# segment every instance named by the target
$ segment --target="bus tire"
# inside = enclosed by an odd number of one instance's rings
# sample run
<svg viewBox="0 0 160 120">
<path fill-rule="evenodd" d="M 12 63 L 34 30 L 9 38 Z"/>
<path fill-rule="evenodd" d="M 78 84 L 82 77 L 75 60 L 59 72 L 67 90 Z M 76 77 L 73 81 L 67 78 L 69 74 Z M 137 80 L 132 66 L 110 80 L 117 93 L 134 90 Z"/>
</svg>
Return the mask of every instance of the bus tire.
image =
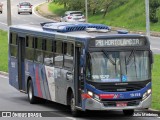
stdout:
<svg viewBox="0 0 160 120">
<path fill-rule="evenodd" d="M 37 103 L 35 102 L 37 101 L 35 96 L 34 95 L 34 90 L 33 85 L 31 80 L 29 80 L 28 85 L 28 89 L 27 87 L 28 93 L 28 99 L 30 103 L 31 104 Z"/>
<path fill-rule="evenodd" d="M 79 116 L 80 112 L 80 111 L 76 109 L 75 104 L 75 99 L 73 94 L 72 93 L 70 100 L 70 108 L 72 116 L 76 117 Z"/>
<path fill-rule="evenodd" d="M 123 114 L 126 116 L 132 116 L 134 114 L 134 110 L 132 109 L 130 110 L 123 110 Z"/>
</svg>

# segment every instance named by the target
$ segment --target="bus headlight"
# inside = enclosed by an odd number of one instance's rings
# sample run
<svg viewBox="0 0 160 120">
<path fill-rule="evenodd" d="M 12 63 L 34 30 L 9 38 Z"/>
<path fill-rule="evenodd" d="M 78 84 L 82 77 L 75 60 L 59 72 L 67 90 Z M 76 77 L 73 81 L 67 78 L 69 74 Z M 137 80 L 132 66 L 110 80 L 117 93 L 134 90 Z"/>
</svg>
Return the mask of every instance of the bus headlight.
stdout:
<svg viewBox="0 0 160 120">
<path fill-rule="evenodd" d="M 88 92 L 88 96 L 89 94 L 92 98 L 93 96 L 93 92 L 89 91 Z"/>
<path fill-rule="evenodd" d="M 100 100 L 99 96 L 90 91 L 88 91 L 88 95 L 92 97 L 94 99 L 98 101 L 100 101 Z"/>
<path fill-rule="evenodd" d="M 144 100 L 150 95 L 152 90 L 150 89 L 149 89 L 143 94 L 143 98 L 142 99 Z"/>
<path fill-rule="evenodd" d="M 147 92 L 149 95 L 151 93 L 151 89 L 148 89 Z"/>
</svg>

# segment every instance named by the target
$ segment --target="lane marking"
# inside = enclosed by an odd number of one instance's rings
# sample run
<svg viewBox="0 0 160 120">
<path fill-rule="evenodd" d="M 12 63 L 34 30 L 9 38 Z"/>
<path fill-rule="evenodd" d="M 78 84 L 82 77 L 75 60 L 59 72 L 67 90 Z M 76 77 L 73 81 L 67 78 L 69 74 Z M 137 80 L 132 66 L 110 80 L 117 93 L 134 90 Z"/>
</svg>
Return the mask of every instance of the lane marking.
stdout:
<svg viewBox="0 0 160 120">
<path fill-rule="evenodd" d="M 0 75 L 0 77 L 7 79 L 8 79 L 8 77 L 3 75 Z"/>
<path fill-rule="evenodd" d="M 44 17 L 40 15 L 35 12 L 36 11 L 36 7 L 37 7 L 47 2 L 43 2 L 43 3 L 38 4 L 33 7 L 33 14 L 37 16 L 38 17 L 48 20 L 52 21 L 52 20 Z"/>
<path fill-rule="evenodd" d="M 0 22 L 0 24 L 7 26 L 7 24 L 2 22 Z"/>
<path fill-rule="evenodd" d="M 64 117 L 72 120 L 76 120 L 76 118 L 70 117 Z"/>
<path fill-rule="evenodd" d="M 152 48 L 150 49 L 156 50 L 160 50 L 159 48 Z"/>
<path fill-rule="evenodd" d="M 72 117 L 66 117 L 65 115 L 58 113 L 56 113 L 54 112 L 55 115 L 58 115 L 65 118 L 73 120 L 76 120 L 76 118 Z"/>
</svg>

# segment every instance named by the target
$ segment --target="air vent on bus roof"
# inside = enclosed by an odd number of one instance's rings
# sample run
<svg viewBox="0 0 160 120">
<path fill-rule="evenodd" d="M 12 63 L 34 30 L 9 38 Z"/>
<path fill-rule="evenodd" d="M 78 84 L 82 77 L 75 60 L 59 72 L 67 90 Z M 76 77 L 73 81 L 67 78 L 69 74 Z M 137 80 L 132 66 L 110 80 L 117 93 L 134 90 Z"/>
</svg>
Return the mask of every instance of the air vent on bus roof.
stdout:
<svg viewBox="0 0 160 120">
<path fill-rule="evenodd" d="M 117 30 L 118 34 L 128 34 L 128 31 L 126 30 Z"/>
<path fill-rule="evenodd" d="M 50 31 L 65 32 L 79 31 L 83 31 L 87 29 L 85 28 L 90 28 L 103 29 L 110 30 L 111 28 L 107 26 L 102 24 L 98 24 L 84 23 L 66 23 L 62 22 L 58 23 L 53 23 L 55 22 L 51 23 L 50 22 L 48 23 L 41 23 L 42 28 L 45 30 Z"/>
</svg>

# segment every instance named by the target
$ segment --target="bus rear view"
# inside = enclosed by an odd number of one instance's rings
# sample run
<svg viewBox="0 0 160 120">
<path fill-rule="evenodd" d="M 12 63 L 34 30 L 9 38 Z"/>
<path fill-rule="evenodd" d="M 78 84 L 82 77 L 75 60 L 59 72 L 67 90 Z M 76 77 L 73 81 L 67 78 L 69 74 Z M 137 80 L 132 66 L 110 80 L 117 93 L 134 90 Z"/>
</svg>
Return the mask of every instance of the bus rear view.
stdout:
<svg viewBox="0 0 160 120">
<path fill-rule="evenodd" d="M 30 103 L 32 104 L 43 99 L 45 99 L 65 105 L 69 105 L 73 115 L 76 116 L 81 112 L 78 111 L 95 110 L 103 111 L 114 110 L 123 110 L 124 115 L 132 115 L 135 109 L 146 109 L 150 107 L 151 103 L 151 92 L 152 94 L 151 85 L 152 84 L 151 77 L 151 70 L 153 61 L 153 57 L 148 38 L 146 36 L 137 34 L 129 34 L 125 31 L 111 31 L 110 27 L 101 24 L 79 23 L 53 23 L 43 23 L 40 25 L 19 25 L 11 26 L 9 32 L 9 83 L 18 90 L 27 94 Z"/>
</svg>

